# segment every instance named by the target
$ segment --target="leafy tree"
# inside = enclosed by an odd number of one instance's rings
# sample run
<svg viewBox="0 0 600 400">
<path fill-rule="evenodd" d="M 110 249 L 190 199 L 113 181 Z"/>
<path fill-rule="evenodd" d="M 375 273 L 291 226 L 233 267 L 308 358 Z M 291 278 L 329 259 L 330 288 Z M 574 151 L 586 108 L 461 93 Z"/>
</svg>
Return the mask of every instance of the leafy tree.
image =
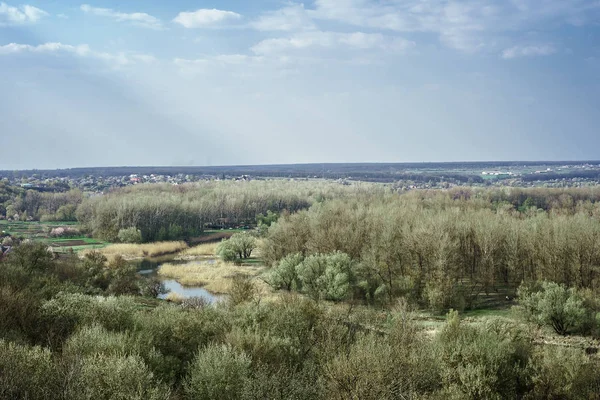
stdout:
<svg viewBox="0 0 600 400">
<path fill-rule="evenodd" d="M 519 301 L 519 308 L 527 318 L 541 325 L 546 325 L 552 327 L 557 334 L 564 335 L 570 333 L 579 332 L 586 323 L 589 316 L 588 310 L 585 308 L 583 299 L 574 288 L 567 289 L 565 286 L 552 282 L 544 281 L 538 290 L 529 288 L 525 285 L 521 286 L 518 291 Z"/>
<path fill-rule="evenodd" d="M 269 284 L 276 289 L 284 289 L 288 291 L 299 288 L 299 279 L 296 271 L 296 267 L 303 262 L 304 258 L 301 253 L 294 253 L 296 254 L 291 254 L 282 259 L 277 266 L 271 269 L 268 280 Z"/>
<path fill-rule="evenodd" d="M 225 261 L 234 261 L 241 262 L 241 260 L 249 258 L 256 247 L 256 239 L 250 234 L 246 232 L 234 234 L 230 239 L 222 241 L 217 248 L 217 254 Z"/>
<path fill-rule="evenodd" d="M 346 297 L 349 291 L 352 279 L 352 262 L 350 258 L 347 254 L 339 252 L 328 254 L 320 254 L 309 256 L 295 268 L 300 282 L 302 286 L 302 290 L 314 299 L 340 300 Z"/>
<path fill-rule="evenodd" d="M 140 230 L 135 227 L 131 227 L 129 228 L 121 229 L 118 234 L 118 238 L 120 242 L 127 243 L 142 243 L 142 234 Z"/>
</svg>

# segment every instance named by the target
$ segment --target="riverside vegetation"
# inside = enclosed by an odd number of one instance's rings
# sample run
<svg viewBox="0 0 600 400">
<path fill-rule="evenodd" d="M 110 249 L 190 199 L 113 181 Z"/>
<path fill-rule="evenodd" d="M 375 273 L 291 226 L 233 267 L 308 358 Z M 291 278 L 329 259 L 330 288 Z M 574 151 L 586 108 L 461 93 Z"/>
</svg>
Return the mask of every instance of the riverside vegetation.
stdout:
<svg viewBox="0 0 600 400">
<path fill-rule="evenodd" d="M 212 248 L 182 250 L 182 256 L 202 256 L 216 251 L 223 259 L 214 265 L 232 268 L 228 300 L 211 306 L 193 298 L 175 304 L 154 299 L 161 288 L 154 279 L 141 277 L 119 256 L 108 259 L 99 252 L 53 258 L 43 245 L 35 242 L 16 245 L 0 264 L 0 398 L 59 399 L 449 399 L 597 399 L 600 392 L 600 362 L 594 340 L 600 336 L 600 206 L 596 190 L 487 190 L 461 189 L 399 193 L 392 188 L 374 185 L 341 186 L 279 183 L 212 187 L 211 194 L 198 195 L 198 187 L 146 187 L 117 191 L 102 198 L 84 200 L 76 211 L 84 228 L 105 239 L 118 240 L 120 230 L 139 231 L 144 242 L 173 234 L 175 239 L 193 235 L 210 225 L 258 225 L 252 233 L 241 233 Z M 261 288 L 245 275 L 246 261 L 257 253 L 266 265 L 261 280 L 278 291 L 277 301 L 264 301 Z M 573 335 L 588 338 L 584 348 L 539 342 L 540 332 L 556 338 Z M 462 320 L 459 311 L 511 309 L 509 314 Z M 446 318 L 434 331 L 426 328 L 421 322 L 422 309 Z M 227 192 L 219 206 L 210 203 L 219 191 Z"/>
</svg>

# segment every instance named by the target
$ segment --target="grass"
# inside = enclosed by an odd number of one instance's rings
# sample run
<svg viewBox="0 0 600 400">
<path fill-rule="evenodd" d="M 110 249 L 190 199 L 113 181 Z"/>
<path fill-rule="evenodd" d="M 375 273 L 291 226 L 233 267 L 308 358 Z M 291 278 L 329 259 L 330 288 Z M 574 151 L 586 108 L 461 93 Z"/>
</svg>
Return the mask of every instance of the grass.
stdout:
<svg viewBox="0 0 600 400">
<path fill-rule="evenodd" d="M 184 286 L 201 286 L 212 293 L 223 294 L 227 294 L 233 277 L 239 275 L 248 275 L 255 283 L 259 294 L 266 294 L 271 292 L 270 287 L 259 278 L 260 274 L 264 271 L 264 267 L 244 266 L 237 266 L 233 264 L 220 261 L 216 261 L 213 265 L 205 262 L 199 263 L 194 263 L 175 265 L 177 264 L 163 264 L 157 272 L 162 277 L 174 279 Z"/>
<path fill-rule="evenodd" d="M 136 259 L 148 257 L 155 257 L 167 254 L 175 253 L 183 250 L 187 248 L 187 244 L 182 241 L 173 241 L 169 242 L 159 242 L 143 244 L 113 244 L 103 248 L 99 251 L 108 258 L 113 258 L 119 255 L 126 259 Z"/>
<path fill-rule="evenodd" d="M 185 249 L 178 254 L 177 259 L 189 259 L 207 257 L 214 257 L 216 253 L 216 248 L 219 243 L 207 243 L 199 245 L 189 248 Z"/>
</svg>

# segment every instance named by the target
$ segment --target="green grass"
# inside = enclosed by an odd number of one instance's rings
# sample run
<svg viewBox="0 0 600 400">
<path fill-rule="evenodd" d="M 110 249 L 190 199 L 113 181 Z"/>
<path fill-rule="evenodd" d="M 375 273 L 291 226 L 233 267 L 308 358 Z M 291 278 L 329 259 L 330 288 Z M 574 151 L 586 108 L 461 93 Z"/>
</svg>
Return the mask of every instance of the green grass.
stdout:
<svg viewBox="0 0 600 400">
<path fill-rule="evenodd" d="M 461 317 L 477 318 L 496 317 L 504 317 L 509 318 L 512 316 L 510 307 L 505 309 L 479 309 L 469 310 L 461 313 Z"/>
<path fill-rule="evenodd" d="M 200 236 L 207 236 L 212 234 L 225 232 L 236 233 L 244 232 L 248 231 L 244 229 L 239 229 L 235 228 L 237 229 L 214 229 L 204 230 Z"/>
</svg>

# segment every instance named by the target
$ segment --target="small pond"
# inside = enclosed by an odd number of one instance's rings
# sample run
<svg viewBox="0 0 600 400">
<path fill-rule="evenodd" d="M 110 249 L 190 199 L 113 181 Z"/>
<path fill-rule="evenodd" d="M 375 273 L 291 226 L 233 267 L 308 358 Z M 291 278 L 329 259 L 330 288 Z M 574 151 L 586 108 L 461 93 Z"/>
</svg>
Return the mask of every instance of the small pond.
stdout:
<svg viewBox="0 0 600 400">
<path fill-rule="evenodd" d="M 165 299 L 168 297 L 168 293 L 174 293 L 183 298 L 200 297 L 212 304 L 222 300 L 224 296 L 214 294 L 199 286 L 184 286 L 175 280 L 168 278 L 161 279 L 161 281 L 169 292 L 166 294 L 159 295 L 158 298 Z M 163 263 L 178 264 L 185 265 L 191 261 L 172 260 L 174 258 L 162 257 L 157 259 L 147 259 L 136 261 L 134 262 L 140 274 L 145 275 L 155 275 L 160 277 L 157 273 L 158 270 Z M 204 260 L 208 263 L 214 263 L 216 260 Z"/>
<path fill-rule="evenodd" d="M 167 290 L 171 293 L 175 293 L 181 297 L 186 298 L 194 297 L 198 297 L 202 298 L 211 304 L 220 301 L 223 297 L 219 295 L 215 295 L 211 293 L 205 289 L 201 287 L 189 287 L 183 286 L 174 280 L 164 279 L 162 282 Z M 160 295 L 157 297 L 163 299 L 167 298 L 168 294 Z"/>
</svg>

